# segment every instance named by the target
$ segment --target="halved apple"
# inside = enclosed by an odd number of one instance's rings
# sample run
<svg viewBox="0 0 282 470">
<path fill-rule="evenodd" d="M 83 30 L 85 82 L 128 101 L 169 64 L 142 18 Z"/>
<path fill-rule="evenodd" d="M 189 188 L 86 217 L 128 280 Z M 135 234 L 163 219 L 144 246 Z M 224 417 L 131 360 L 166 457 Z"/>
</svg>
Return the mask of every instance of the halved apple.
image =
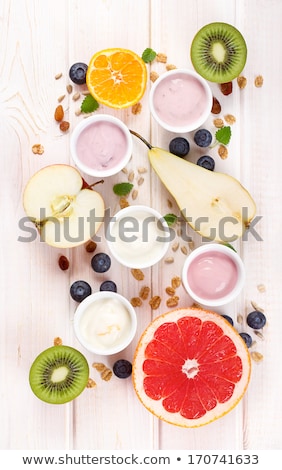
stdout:
<svg viewBox="0 0 282 470">
<path fill-rule="evenodd" d="M 254 217 L 256 212 L 255 202 L 249 193 L 238 180 L 227 174 L 211 171 L 190 162 L 160 148 L 154 147 L 136 132 L 131 131 L 131 133 L 141 139 L 149 149 L 148 155 L 151 165 L 178 205 L 183 215 L 192 228 L 204 237 L 218 241 L 232 241 L 242 236 Z"/>
<path fill-rule="evenodd" d="M 54 247 L 67 248 L 78 246 L 89 240 L 97 232 L 103 221 L 105 209 L 104 201 L 101 195 L 89 187 L 85 187 L 85 183 L 79 172 L 72 166 L 65 164 L 54 164 L 43 168 L 34 174 L 28 182 L 24 190 L 23 197 L 23 205 L 26 213 L 39 230 L 41 240 Z"/>
</svg>

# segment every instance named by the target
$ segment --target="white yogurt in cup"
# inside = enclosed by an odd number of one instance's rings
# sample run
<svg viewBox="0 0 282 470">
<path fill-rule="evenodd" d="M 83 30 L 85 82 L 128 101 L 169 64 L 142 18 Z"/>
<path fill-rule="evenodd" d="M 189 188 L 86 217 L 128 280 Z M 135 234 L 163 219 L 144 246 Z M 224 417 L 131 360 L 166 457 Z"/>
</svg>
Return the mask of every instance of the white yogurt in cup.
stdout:
<svg viewBox="0 0 282 470">
<path fill-rule="evenodd" d="M 170 233 L 169 228 L 165 220 L 158 211 L 144 205 L 133 205 L 120 210 L 110 221 L 106 231 L 106 238 L 109 249 L 114 258 L 123 265 L 132 268 L 145 268 L 154 265 L 163 258 L 169 246 L 170 240 Z"/>
<path fill-rule="evenodd" d="M 76 310 L 74 317 L 74 329 L 78 340 L 87 350 L 93 353 L 101 355 L 108 355 L 115 354 L 125 349 L 131 342 L 135 336 L 137 325 L 136 313 L 129 301 L 124 297 L 117 293 L 108 291 L 99 291 L 85 298 L 79 305 Z"/>
</svg>

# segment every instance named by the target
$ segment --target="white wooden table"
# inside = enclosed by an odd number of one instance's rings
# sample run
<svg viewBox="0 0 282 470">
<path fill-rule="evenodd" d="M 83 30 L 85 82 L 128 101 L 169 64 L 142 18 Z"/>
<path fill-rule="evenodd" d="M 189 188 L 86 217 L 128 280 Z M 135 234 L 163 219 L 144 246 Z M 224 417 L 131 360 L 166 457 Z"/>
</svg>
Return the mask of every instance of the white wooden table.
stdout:
<svg viewBox="0 0 282 470">
<path fill-rule="evenodd" d="M 280 125 L 282 98 L 281 85 L 282 2 L 278 0 L 78 0 L 0 0 L 0 51 L 1 231 L 0 259 L 1 273 L 0 290 L 1 302 L 1 449 L 236 449 L 281 449 L 282 442 L 281 357 L 281 282 L 282 278 L 281 219 L 281 134 Z M 167 55 L 167 62 L 176 66 L 192 68 L 189 51 L 193 36 L 201 26 L 212 21 L 223 21 L 233 24 L 243 33 L 249 49 L 244 75 L 248 81 L 246 89 L 240 91 L 235 80 L 233 93 L 224 98 L 217 85 L 211 85 L 214 94 L 222 102 L 222 115 L 229 113 L 236 117 L 227 160 L 220 160 L 215 147 L 211 153 L 216 161 L 216 169 L 234 175 L 249 189 L 257 204 L 257 215 L 262 217 L 254 227 L 262 240 L 250 234 L 248 239 L 234 244 L 245 262 L 247 274 L 246 285 L 237 302 L 219 312 L 231 314 L 239 331 L 246 327 L 237 323 L 237 314 L 245 315 L 252 310 L 251 301 L 255 302 L 265 310 L 268 323 L 253 349 L 264 355 L 260 363 L 253 362 L 251 381 L 246 395 L 241 403 L 225 417 L 205 427 L 194 429 L 183 429 L 159 421 L 142 406 L 136 396 L 130 379 L 104 382 L 92 367 L 91 376 L 97 383 L 96 389 L 87 389 L 71 404 L 53 406 L 41 402 L 31 392 L 28 381 L 29 368 L 34 358 L 58 336 L 67 344 L 81 349 L 91 363 L 101 359 L 87 353 L 75 340 L 72 323 L 76 304 L 69 296 L 71 282 L 81 278 L 88 281 L 95 292 L 103 280 L 109 278 L 117 283 L 118 291 L 129 298 L 138 295 L 140 284 L 132 276 L 129 269 L 123 268 L 113 261 L 111 269 L 106 275 L 96 275 L 90 265 L 91 256 L 83 246 L 70 250 L 60 250 L 49 247 L 37 239 L 33 242 L 20 242 L 17 237 L 25 235 L 19 224 L 25 216 L 22 205 L 22 191 L 30 176 L 40 168 L 53 163 L 71 163 L 69 141 L 71 130 L 84 117 L 75 114 L 81 102 L 72 100 L 73 94 L 66 93 L 69 66 L 78 61 L 87 62 L 96 51 L 110 47 L 125 47 L 141 54 L 147 46 Z M 159 310 L 152 311 L 145 302 L 137 309 L 138 327 L 136 341 L 121 355 L 131 361 L 139 337 L 152 318 L 167 310 L 165 289 L 173 276 L 180 274 L 185 257 L 182 247 L 189 249 L 188 243 L 179 238 L 180 246 L 176 252 L 168 250 L 175 263 L 167 264 L 163 261 L 151 269 L 145 269 L 145 284 L 151 287 L 151 293 L 163 297 Z M 155 174 L 150 170 L 146 149 L 142 143 L 134 139 L 133 157 L 126 169 L 134 172 L 138 198 L 130 203 L 148 204 L 165 214 L 169 212 L 177 213 L 177 208 Z M 167 148 L 172 135 L 160 129 L 149 116 L 148 95 L 151 84 L 149 79 L 140 114 L 133 115 L 131 110 L 115 111 L 101 107 L 100 111 L 114 114 L 157 146 Z M 113 183 L 127 181 L 127 174 L 121 173 L 107 180 L 99 189 L 112 213 L 119 209 L 119 200 L 112 190 Z M 62 134 L 53 118 L 58 97 L 65 94 L 63 106 L 70 124 L 70 133 Z M 61 253 L 70 259 L 70 270 L 62 272 L 56 262 Z M 160 74 L 166 70 L 166 64 L 154 62 L 147 68 Z M 188 306 L 190 301 L 181 286 L 179 306 Z M 141 186 L 137 184 L 139 166 L 148 168 Z M 42 155 L 32 154 L 32 146 L 39 143 L 45 147 Z M 258 74 L 264 77 L 263 88 L 255 88 L 254 79 Z M 194 146 L 188 157 L 194 162 L 198 155 Z M 100 251 L 107 250 L 101 231 Z M 104 361 L 110 367 L 117 357 L 110 357 Z M 258 284 L 265 284 L 266 292 L 258 292 Z M 189 229 L 196 245 L 200 239 Z M 206 125 L 213 129 L 213 115 Z M 54 80 L 57 73 L 62 73 L 62 78 Z"/>
</svg>

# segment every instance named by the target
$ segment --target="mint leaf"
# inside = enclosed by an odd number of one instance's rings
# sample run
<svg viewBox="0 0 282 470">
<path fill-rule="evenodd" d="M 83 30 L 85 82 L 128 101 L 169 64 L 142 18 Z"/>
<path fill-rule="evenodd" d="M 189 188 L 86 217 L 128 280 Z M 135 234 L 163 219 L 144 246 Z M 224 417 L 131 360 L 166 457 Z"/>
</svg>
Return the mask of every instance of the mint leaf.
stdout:
<svg viewBox="0 0 282 470">
<path fill-rule="evenodd" d="M 231 249 L 236 252 L 236 249 L 233 247 L 234 246 L 229 243 L 222 243 L 223 245 Z"/>
<path fill-rule="evenodd" d="M 157 54 L 154 50 L 150 48 L 146 48 L 143 52 L 142 57 L 143 61 L 146 63 L 152 62 L 155 58 Z"/>
<path fill-rule="evenodd" d="M 86 96 L 81 104 L 81 112 L 86 113 L 90 113 L 95 111 L 99 108 L 99 104 L 94 98 L 91 94 L 90 94 Z"/>
<path fill-rule="evenodd" d="M 215 135 L 217 142 L 227 145 L 230 141 L 231 137 L 231 127 L 229 126 L 225 126 L 219 129 L 218 129 Z"/>
<path fill-rule="evenodd" d="M 177 220 L 178 219 L 177 215 L 176 215 L 172 213 L 169 213 L 165 215 L 164 218 L 168 225 L 169 226 L 175 225 L 174 224 Z"/>
<path fill-rule="evenodd" d="M 133 187 L 133 184 L 131 183 L 126 182 L 122 183 L 118 183 L 113 186 L 113 191 L 116 195 L 121 196 L 125 196 L 128 194 L 129 194 Z"/>
</svg>

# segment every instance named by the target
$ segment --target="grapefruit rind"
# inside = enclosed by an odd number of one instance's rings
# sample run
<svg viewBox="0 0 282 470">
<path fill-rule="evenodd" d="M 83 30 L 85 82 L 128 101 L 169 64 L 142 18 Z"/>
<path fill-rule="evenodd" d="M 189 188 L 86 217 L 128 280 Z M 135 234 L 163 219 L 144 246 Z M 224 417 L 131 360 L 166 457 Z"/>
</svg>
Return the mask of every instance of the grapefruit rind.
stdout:
<svg viewBox="0 0 282 470">
<path fill-rule="evenodd" d="M 130 107 L 140 101 L 144 94 L 146 89 L 147 79 L 147 70 L 146 65 L 142 58 L 132 51 L 128 49 L 118 48 L 110 48 L 99 51 L 93 55 L 89 63 L 86 75 L 86 82 L 89 92 L 99 103 L 115 109 L 121 109 Z"/>
<path fill-rule="evenodd" d="M 244 341 L 230 323 L 219 314 L 196 307 L 178 309 L 162 314 L 152 321 L 143 333 L 140 339 L 135 352 L 133 363 L 132 379 L 135 391 L 140 401 L 149 411 L 160 419 L 168 423 L 181 427 L 192 428 L 203 426 L 216 420 L 222 417 L 232 410 L 240 401 L 246 392 L 250 380 L 251 368 L 251 362 L 249 352 Z M 212 409 L 199 418 L 191 419 L 184 418 L 179 412 L 168 412 L 163 406 L 161 399 L 157 400 L 149 397 L 144 390 L 144 379 L 147 377 L 143 370 L 143 366 L 145 357 L 145 350 L 147 346 L 152 340 L 157 329 L 163 324 L 167 322 L 175 322 L 187 316 L 199 318 L 202 322 L 207 321 L 211 321 L 223 329 L 225 335 L 229 337 L 235 345 L 237 350 L 237 355 L 242 359 L 242 375 L 238 383 L 236 383 L 232 396 L 225 403 L 219 403 Z"/>
</svg>

